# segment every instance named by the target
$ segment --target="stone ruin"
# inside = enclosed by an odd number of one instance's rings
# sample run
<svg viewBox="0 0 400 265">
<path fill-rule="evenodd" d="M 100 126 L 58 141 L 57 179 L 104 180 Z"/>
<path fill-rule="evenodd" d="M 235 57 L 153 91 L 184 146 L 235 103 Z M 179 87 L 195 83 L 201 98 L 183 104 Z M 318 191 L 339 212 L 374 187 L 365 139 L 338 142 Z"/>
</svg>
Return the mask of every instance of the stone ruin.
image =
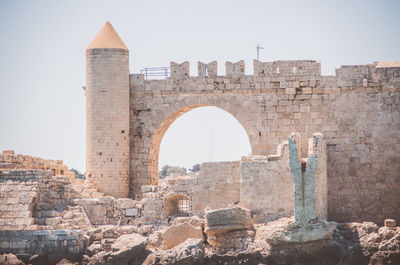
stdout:
<svg viewBox="0 0 400 265">
<path fill-rule="evenodd" d="M 289 134 L 296 132 L 300 135 L 298 144 L 302 147 L 300 157 L 308 157 L 309 152 L 308 141 L 316 133 L 321 133 L 326 144 L 327 212 L 328 219 L 343 222 L 369 220 L 382 224 L 387 217 L 400 218 L 400 180 L 400 136 L 398 132 L 400 124 L 399 107 L 400 63 L 375 63 L 367 65 L 340 66 L 332 76 L 321 75 L 321 64 L 311 60 L 280 61 L 268 62 L 254 61 L 254 73 L 248 75 L 244 61 L 225 63 L 226 75 L 218 75 L 218 62 L 198 63 L 198 76 L 190 76 L 190 62 L 176 63 L 171 61 L 170 76 L 164 79 L 150 79 L 143 74 L 129 74 L 129 51 L 111 25 L 107 23 L 86 50 L 87 79 L 85 88 L 87 117 L 86 154 L 87 177 L 93 188 L 104 194 L 122 198 L 127 197 L 139 200 L 144 197 L 142 186 L 158 186 L 158 155 L 162 137 L 171 124 L 184 113 L 201 106 L 215 106 L 233 115 L 243 127 L 248 135 L 253 157 L 269 157 L 263 162 L 240 161 L 231 163 L 232 169 L 226 164 L 221 163 L 221 168 L 215 171 L 231 176 L 237 174 L 235 170 L 246 171 L 247 164 L 275 163 L 271 157 L 276 155 L 277 146 L 287 141 Z M 254 185 L 225 189 L 229 196 L 237 197 L 231 203 L 241 200 L 254 204 L 254 209 L 268 207 L 274 203 L 266 204 L 263 198 L 264 191 L 254 192 L 259 186 L 268 189 L 289 189 L 280 180 L 266 187 L 268 180 L 254 177 Z M 219 192 L 219 185 L 211 184 L 215 188 L 208 190 L 210 197 Z M 289 170 L 275 168 L 283 174 Z M 250 197 L 258 193 L 262 198 Z M 289 204 L 290 198 L 281 198 Z M 288 210 L 282 205 L 283 212 Z M 239 180 L 233 176 L 232 181 Z"/>
<path fill-rule="evenodd" d="M 0 252 L 0 264 L 69 264 L 257 264 L 386 264 L 400 262 L 400 229 L 396 226 L 400 219 L 400 111 L 400 65 L 396 63 L 376 63 L 369 65 L 339 67 L 335 76 L 321 76 L 320 64 L 314 61 L 298 61 L 254 62 L 254 75 L 245 75 L 245 62 L 225 63 L 226 76 L 218 76 L 217 62 L 198 63 L 198 77 L 190 76 L 189 63 L 171 63 L 170 76 L 161 80 L 148 80 L 141 74 L 129 74 L 128 49 L 108 22 L 87 49 L 87 83 L 85 88 L 87 112 L 87 171 L 85 180 L 77 178 L 61 161 L 47 160 L 3 151 L 0 155 Z M 200 106 L 216 106 L 231 113 L 246 129 L 252 148 L 252 154 L 237 161 L 202 163 L 199 172 L 158 180 L 158 153 L 161 140 L 168 127 L 183 113 Z"/>
</svg>

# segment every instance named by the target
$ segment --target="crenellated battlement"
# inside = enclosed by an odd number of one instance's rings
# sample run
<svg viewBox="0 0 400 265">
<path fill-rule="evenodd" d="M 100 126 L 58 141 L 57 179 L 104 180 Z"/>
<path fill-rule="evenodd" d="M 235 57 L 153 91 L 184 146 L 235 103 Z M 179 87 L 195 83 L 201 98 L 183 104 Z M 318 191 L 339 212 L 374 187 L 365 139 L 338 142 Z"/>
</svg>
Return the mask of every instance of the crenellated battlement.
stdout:
<svg viewBox="0 0 400 265">
<path fill-rule="evenodd" d="M 254 59 L 254 75 L 245 75 L 245 63 L 243 60 L 235 63 L 229 62 L 225 62 L 226 76 L 217 76 L 218 69 L 218 65 L 216 61 L 208 63 L 198 62 L 198 76 L 190 76 L 190 63 L 186 61 L 180 64 L 171 61 L 171 77 L 160 80 L 146 80 L 142 74 L 130 74 L 130 83 L 131 91 L 136 92 L 186 91 L 230 91 L 239 90 L 244 91 L 248 90 L 252 91 L 257 90 L 270 90 L 279 94 L 311 94 L 315 93 L 319 94 L 353 90 L 360 88 L 371 88 L 380 90 L 397 91 L 400 89 L 400 66 L 396 64 L 380 63 L 361 65 L 342 66 L 336 70 L 336 74 L 331 76 L 325 76 L 321 75 L 321 67 L 320 63 L 310 60 L 277 61 L 271 62 L 262 62 Z"/>
</svg>

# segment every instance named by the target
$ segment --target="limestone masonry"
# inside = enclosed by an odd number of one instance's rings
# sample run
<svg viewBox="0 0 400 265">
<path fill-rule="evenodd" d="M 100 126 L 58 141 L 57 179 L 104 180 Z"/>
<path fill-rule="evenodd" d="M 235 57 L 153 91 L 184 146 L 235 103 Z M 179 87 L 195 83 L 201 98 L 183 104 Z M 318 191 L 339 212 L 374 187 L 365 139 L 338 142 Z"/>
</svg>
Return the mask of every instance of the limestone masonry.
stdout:
<svg viewBox="0 0 400 265">
<path fill-rule="evenodd" d="M 264 62 L 254 60 L 254 75 L 246 75 L 244 61 L 225 63 L 226 76 L 218 76 L 217 62 L 198 63 L 198 76 L 190 76 L 189 62 L 170 64 L 170 75 L 162 79 L 149 79 L 144 74 L 129 74 L 129 51 L 108 21 L 86 50 L 86 113 L 87 120 L 86 155 L 86 179 L 80 179 L 59 160 L 50 160 L 17 154 L 9 149 L 0 153 L 0 264 L 217 264 L 400 264 L 400 132 L 400 62 L 379 62 L 368 65 L 341 66 L 334 76 L 321 76 L 320 64 L 310 60 Z M 246 130 L 253 153 L 237 161 L 201 163 L 200 170 L 186 175 L 173 175 L 158 179 L 158 157 L 161 140 L 170 125 L 184 113 L 201 106 L 215 106 L 232 114 Z"/>
<path fill-rule="evenodd" d="M 246 130 L 252 149 L 252 155 L 265 157 L 259 161 L 250 162 L 242 161 L 239 166 L 233 163 L 233 172 L 240 172 L 234 189 L 241 195 L 229 202 L 234 203 L 246 198 L 256 212 L 261 207 L 271 207 L 263 197 L 267 188 L 272 191 L 287 190 L 287 196 L 276 200 L 286 202 L 280 208 L 282 212 L 292 208 L 293 184 L 287 165 L 276 168 L 275 163 L 266 157 L 276 153 L 277 146 L 286 141 L 291 133 L 295 132 L 299 134 L 300 157 L 308 157 L 308 140 L 315 133 L 321 133 L 325 143 L 326 170 L 325 195 L 328 219 L 340 221 L 352 221 L 369 220 L 381 223 L 387 216 L 400 219 L 400 115 L 399 111 L 400 69 L 398 63 L 376 63 L 369 65 L 341 66 L 334 76 L 321 76 L 320 63 L 310 60 L 263 62 L 254 60 L 254 75 L 245 75 L 245 62 L 225 63 L 226 76 L 217 76 L 217 62 L 198 63 L 198 76 L 190 76 L 189 63 L 171 63 L 171 76 L 161 80 L 146 80 L 142 74 L 129 74 L 128 51 L 110 24 L 106 24 L 87 50 L 87 80 L 86 89 L 87 111 L 87 178 L 101 192 L 119 197 L 143 198 L 142 186 L 158 184 L 158 156 L 161 139 L 168 128 L 180 115 L 192 109 L 203 106 L 216 106 L 232 114 Z M 259 171 L 247 183 L 245 173 L 255 169 L 247 167 L 246 162 L 265 168 L 267 174 Z M 236 179 L 232 172 L 224 177 Z M 272 179 L 281 174 L 283 180 Z M 210 194 L 218 189 L 208 189 Z"/>
</svg>

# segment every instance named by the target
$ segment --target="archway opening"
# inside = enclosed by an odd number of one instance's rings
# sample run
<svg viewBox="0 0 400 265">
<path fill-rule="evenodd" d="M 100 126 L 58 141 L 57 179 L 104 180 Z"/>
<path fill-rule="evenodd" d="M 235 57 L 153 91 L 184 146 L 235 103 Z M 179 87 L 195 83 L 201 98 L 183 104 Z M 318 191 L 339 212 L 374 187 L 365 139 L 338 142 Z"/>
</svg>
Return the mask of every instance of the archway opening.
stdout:
<svg viewBox="0 0 400 265">
<path fill-rule="evenodd" d="M 187 172 L 196 168 L 200 164 L 204 162 L 230 161 L 239 160 L 244 156 L 251 154 L 251 147 L 249 138 L 244 128 L 234 116 L 223 109 L 212 106 L 196 105 L 185 108 L 182 108 L 166 118 L 153 137 L 151 165 L 151 178 L 153 186 L 158 183 L 159 172 L 165 165 L 185 168 Z"/>
</svg>

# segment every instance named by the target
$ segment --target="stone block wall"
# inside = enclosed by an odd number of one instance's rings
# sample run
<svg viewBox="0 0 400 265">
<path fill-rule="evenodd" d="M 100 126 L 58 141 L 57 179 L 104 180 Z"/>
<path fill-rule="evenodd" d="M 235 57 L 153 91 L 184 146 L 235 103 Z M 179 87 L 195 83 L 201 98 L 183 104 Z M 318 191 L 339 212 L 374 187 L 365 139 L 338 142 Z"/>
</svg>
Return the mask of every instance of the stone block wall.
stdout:
<svg viewBox="0 0 400 265">
<path fill-rule="evenodd" d="M 54 229 L 54 226 L 62 222 L 62 217 L 55 213 L 61 214 L 66 209 L 73 204 L 73 199 L 80 198 L 80 194 L 75 191 L 68 176 L 53 176 L 53 171 L 49 170 L 12 170 L 10 171 L 0 171 L 0 230 L 22 230 L 47 229 Z"/>
<path fill-rule="evenodd" d="M 228 162 L 209 162 L 201 164 L 201 171 L 189 176 L 178 176 L 174 178 L 168 178 L 158 186 L 142 186 L 143 198 L 141 202 L 143 205 L 142 217 L 145 222 L 151 221 L 162 218 L 166 218 L 171 214 L 169 205 L 171 200 L 181 198 L 188 198 L 190 206 L 189 214 L 192 215 L 204 216 L 205 208 L 214 209 L 223 208 L 236 203 L 240 202 L 240 161 Z"/>
<path fill-rule="evenodd" d="M 327 144 L 327 153 L 328 219 L 339 221 L 372 221 L 381 224 L 385 218 L 393 218 L 399 221 L 400 215 L 400 180 L 400 136 L 398 132 L 400 128 L 400 67 L 378 68 L 373 65 L 361 66 L 345 66 L 338 69 L 335 76 L 321 76 L 319 63 L 312 61 L 291 61 L 261 62 L 255 61 L 255 75 L 231 76 L 168 78 L 164 80 L 144 80 L 141 75 L 131 75 L 130 79 L 131 93 L 130 97 L 131 163 L 131 196 L 141 195 L 140 186 L 157 183 L 158 152 L 162 137 L 169 126 L 182 114 L 194 108 L 205 106 L 216 106 L 232 114 L 247 132 L 252 149 L 252 155 L 267 156 L 274 153 L 278 144 L 286 140 L 292 132 L 300 132 L 301 156 L 308 157 L 308 140 L 316 131 L 323 134 Z"/>
<path fill-rule="evenodd" d="M 34 200 L 37 195 L 38 187 L 38 179 L 40 174 L 51 174 L 48 172 L 33 170 L 27 170 L 25 171 L 0 171 L 0 230 L 16 230 L 35 229 L 34 220 L 32 217 L 32 212 L 34 204 Z"/>
<path fill-rule="evenodd" d="M 56 257 L 57 255 L 65 257 L 69 257 L 73 260 L 77 256 L 81 256 L 88 245 L 88 238 L 83 231 L 67 231 L 63 230 L 49 231 L 0 231 L 0 254 L 7 253 L 13 253 L 21 257 L 29 257 L 38 254 L 40 255 L 45 254 Z"/>
<path fill-rule="evenodd" d="M 75 200 L 75 203 L 83 207 L 92 225 L 118 224 L 123 225 L 132 225 L 137 217 L 140 217 L 140 210 L 137 206 L 137 201 L 127 198 L 123 198 L 117 199 L 113 197 L 109 196 L 99 197 L 101 198 L 91 199 L 79 199 Z"/>
<path fill-rule="evenodd" d="M 201 166 L 200 173 L 197 179 L 199 187 L 200 186 L 198 190 L 193 190 L 192 194 L 193 202 L 193 209 L 195 214 L 204 214 L 204 209 L 208 207 L 212 209 L 226 208 L 230 203 L 232 205 L 240 201 L 240 161 L 233 161 L 231 162 L 210 162 L 202 163 Z"/>
<path fill-rule="evenodd" d="M 278 154 L 269 157 L 265 156 L 252 156 L 243 158 L 240 165 L 241 169 L 240 198 L 241 206 L 251 210 L 256 222 L 272 220 L 278 217 L 289 216 L 293 215 L 294 205 L 294 181 L 289 170 L 289 153 L 287 141 L 278 147 Z"/>
<path fill-rule="evenodd" d="M 37 157 L 33 157 L 28 155 L 15 154 L 15 152 L 11 150 L 4 150 L 0 155 L 0 170 L 4 170 L 27 169 L 25 170 L 31 169 L 52 170 L 54 175 L 61 175 L 68 176 L 72 178 L 75 176 L 74 172 L 68 170 L 68 167 L 64 165 L 62 160 L 50 160 Z"/>
</svg>

